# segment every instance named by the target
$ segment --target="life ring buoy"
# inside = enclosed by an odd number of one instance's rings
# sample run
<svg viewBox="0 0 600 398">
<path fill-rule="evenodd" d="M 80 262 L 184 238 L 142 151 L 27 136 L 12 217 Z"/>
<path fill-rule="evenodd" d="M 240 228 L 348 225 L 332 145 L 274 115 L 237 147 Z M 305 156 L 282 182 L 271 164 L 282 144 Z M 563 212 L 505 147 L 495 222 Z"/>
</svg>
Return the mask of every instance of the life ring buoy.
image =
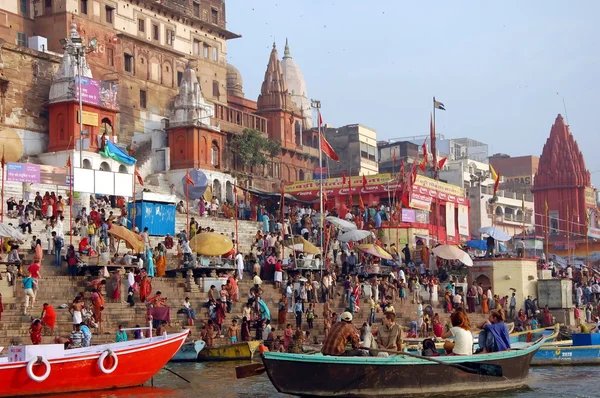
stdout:
<svg viewBox="0 0 600 398">
<path fill-rule="evenodd" d="M 48 360 L 40 356 L 31 359 L 28 363 L 26 369 L 28 377 L 32 380 L 36 382 L 42 382 L 46 380 L 49 376 L 51 372 L 51 366 Z M 45 373 L 40 376 L 35 375 L 33 371 L 33 366 L 41 362 L 46 368 Z"/>
<path fill-rule="evenodd" d="M 101 371 L 105 374 L 109 374 L 113 373 L 116 369 L 118 365 L 118 356 L 111 350 L 105 350 L 101 355 L 98 360 L 98 366 Z M 110 355 L 113 360 L 113 366 L 107 369 L 104 365 L 104 363 L 105 359 Z"/>
</svg>

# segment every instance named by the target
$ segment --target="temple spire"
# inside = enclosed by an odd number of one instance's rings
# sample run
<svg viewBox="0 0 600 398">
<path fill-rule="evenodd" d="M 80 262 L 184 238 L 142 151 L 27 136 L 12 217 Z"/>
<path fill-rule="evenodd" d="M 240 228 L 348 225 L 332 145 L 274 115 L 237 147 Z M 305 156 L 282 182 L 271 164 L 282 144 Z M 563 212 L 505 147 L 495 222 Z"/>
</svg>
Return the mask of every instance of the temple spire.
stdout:
<svg viewBox="0 0 600 398">
<path fill-rule="evenodd" d="M 283 59 L 292 58 L 291 55 L 288 42 L 288 40 L 286 37 L 286 42 L 284 51 L 284 55 Z"/>
<path fill-rule="evenodd" d="M 274 43 L 270 56 L 260 94 L 257 101 L 257 105 L 258 109 L 287 109 L 290 101 L 288 92 L 276 46 Z"/>
</svg>

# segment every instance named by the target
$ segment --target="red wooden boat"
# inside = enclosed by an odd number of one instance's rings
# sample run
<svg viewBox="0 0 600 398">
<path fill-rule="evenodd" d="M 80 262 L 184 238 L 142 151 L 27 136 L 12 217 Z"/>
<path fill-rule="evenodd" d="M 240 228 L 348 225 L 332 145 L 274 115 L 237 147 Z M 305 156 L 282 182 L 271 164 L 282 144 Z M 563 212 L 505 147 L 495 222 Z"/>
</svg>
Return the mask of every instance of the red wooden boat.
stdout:
<svg viewBox="0 0 600 398">
<path fill-rule="evenodd" d="M 0 358 L 0 397 L 7 397 L 50 394 L 63 394 L 73 392 L 114 389 L 141 385 L 154 376 L 178 351 L 188 335 L 189 329 L 180 333 L 170 334 L 131 341 L 65 350 L 63 344 L 55 344 L 9 347 L 7 357 Z"/>
</svg>

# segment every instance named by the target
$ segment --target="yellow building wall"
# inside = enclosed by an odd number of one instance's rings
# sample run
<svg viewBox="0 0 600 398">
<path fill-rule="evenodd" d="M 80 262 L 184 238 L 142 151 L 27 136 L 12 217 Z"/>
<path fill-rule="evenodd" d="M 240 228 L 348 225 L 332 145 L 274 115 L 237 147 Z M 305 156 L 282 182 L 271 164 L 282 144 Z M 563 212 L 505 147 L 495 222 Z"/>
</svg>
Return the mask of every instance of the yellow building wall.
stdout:
<svg viewBox="0 0 600 398">
<path fill-rule="evenodd" d="M 512 292 L 511 288 L 516 289 L 516 296 L 517 302 L 516 311 L 524 307 L 524 302 L 528 295 L 535 297 L 537 296 L 537 272 L 536 261 L 532 260 L 492 260 L 493 280 L 492 292 L 501 296 L 512 296 Z"/>
</svg>

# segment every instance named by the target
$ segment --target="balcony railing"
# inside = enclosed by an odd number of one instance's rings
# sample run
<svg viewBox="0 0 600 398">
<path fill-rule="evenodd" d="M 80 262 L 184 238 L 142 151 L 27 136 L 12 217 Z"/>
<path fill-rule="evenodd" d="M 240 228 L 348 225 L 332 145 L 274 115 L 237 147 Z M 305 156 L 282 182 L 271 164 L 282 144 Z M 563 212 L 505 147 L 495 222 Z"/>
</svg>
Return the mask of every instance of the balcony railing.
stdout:
<svg viewBox="0 0 600 398">
<path fill-rule="evenodd" d="M 519 223 L 523 224 L 523 216 L 515 214 L 494 215 L 488 213 L 488 218 L 491 219 L 495 219 L 496 222 L 503 222 Z M 530 215 L 526 215 L 525 218 L 525 224 L 531 224 L 532 222 L 532 216 Z"/>
<path fill-rule="evenodd" d="M 263 133 L 267 133 L 267 121 L 265 118 L 220 104 L 215 104 L 215 113 L 214 117 L 220 126 L 222 131 L 224 131 L 236 134 L 240 134 L 245 129 L 253 129 Z"/>
</svg>

